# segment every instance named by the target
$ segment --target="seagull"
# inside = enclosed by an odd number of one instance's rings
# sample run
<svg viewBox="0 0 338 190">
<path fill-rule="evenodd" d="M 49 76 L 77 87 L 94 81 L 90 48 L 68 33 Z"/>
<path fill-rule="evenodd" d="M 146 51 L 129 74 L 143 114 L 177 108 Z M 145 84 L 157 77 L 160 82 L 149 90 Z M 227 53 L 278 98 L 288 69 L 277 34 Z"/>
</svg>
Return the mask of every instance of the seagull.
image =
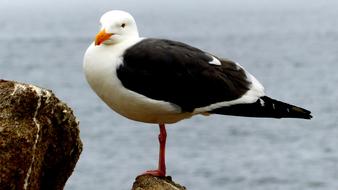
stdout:
<svg viewBox="0 0 338 190">
<path fill-rule="evenodd" d="M 154 176 L 166 176 L 165 153 L 165 147 L 167 135 L 165 124 L 171 124 L 198 114 L 207 115 L 215 114 L 251 117 L 284 118 L 293 118 L 312 119 L 311 112 L 302 108 L 273 99 L 265 95 L 264 88 L 261 83 L 238 63 L 212 54 L 184 43 L 172 40 L 140 37 L 135 20 L 129 13 L 119 10 L 105 12 L 100 19 L 101 29 L 96 36 L 94 41 L 85 52 L 83 66 L 86 79 L 93 90 L 112 110 L 129 119 L 141 122 L 158 124 L 160 130 L 159 137 L 159 154 L 158 169 L 147 171 L 143 174 L 150 174 Z"/>
</svg>

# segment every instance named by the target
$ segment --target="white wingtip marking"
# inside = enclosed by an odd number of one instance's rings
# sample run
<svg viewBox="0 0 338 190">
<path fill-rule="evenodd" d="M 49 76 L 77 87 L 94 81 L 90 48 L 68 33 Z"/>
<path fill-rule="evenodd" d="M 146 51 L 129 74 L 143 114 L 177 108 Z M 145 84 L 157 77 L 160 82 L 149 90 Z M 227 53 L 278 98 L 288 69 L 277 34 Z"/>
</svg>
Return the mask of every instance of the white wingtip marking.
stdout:
<svg viewBox="0 0 338 190">
<path fill-rule="evenodd" d="M 221 65 L 221 62 L 213 56 L 210 57 L 214 58 L 208 63 L 210 64 L 217 65 Z"/>
<path fill-rule="evenodd" d="M 264 100 L 260 99 L 259 100 L 259 101 L 262 107 L 266 106 L 265 105 L 265 104 Z"/>
</svg>

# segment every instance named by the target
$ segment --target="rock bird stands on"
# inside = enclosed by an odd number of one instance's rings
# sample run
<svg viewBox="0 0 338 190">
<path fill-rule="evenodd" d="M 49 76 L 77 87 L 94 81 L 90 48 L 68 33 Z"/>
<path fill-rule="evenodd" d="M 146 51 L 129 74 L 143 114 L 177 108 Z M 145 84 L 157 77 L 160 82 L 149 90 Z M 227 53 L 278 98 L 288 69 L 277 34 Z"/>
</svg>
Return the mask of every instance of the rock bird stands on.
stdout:
<svg viewBox="0 0 338 190">
<path fill-rule="evenodd" d="M 84 57 L 84 69 L 87 81 L 100 98 L 112 109 L 118 113 L 130 119 L 143 122 L 159 124 L 160 129 L 159 140 L 160 145 L 158 169 L 145 172 L 157 176 L 165 176 L 166 172 L 165 162 L 166 124 L 174 123 L 198 114 L 208 115 L 215 114 L 254 117 L 287 118 L 299 118 L 308 119 L 312 117 L 308 110 L 272 99 L 265 95 L 263 86 L 257 79 L 236 62 L 221 58 L 199 49 L 183 43 L 164 39 L 146 38 L 140 38 L 134 18 L 128 12 L 114 10 L 106 13 L 100 18 L 101 30 L 87 50 Z"/>
</svg>

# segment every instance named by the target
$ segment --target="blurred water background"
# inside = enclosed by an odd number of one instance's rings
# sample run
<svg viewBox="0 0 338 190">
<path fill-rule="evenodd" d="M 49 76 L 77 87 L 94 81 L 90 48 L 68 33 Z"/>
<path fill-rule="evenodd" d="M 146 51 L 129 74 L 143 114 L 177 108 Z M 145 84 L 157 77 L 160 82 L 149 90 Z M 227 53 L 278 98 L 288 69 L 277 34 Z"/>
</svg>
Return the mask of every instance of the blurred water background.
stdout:
<svg viewBox="0 0 338 190">
<path fill-rule="evenodd" d="M 226 189 L 237 190 L 300 190 L 338 190 L 338 89 L 338 1 L 332 0 L 317 1 L 313 0 L 213 0 L 205 1 L 181 0 L 162 1 L 152 0 L 136 1 L 126 0 L 94 1 L 84 0 L 60 1 L 44 0 L 0 0 L 0 78 L 32 83 L 52 90 L 60 98 L 71 106 L 79 119 L 84 150 L 73 174 L 67 183 L 65 190 L 122 189 L 130 189 L 135 176 L 147 169 L 154 169 L 157 165 L 158 144 L 157 140 L 158 126 L 131 121 L 116 114 L 100 101 L 87 85 L 82 72 L 82 60 L 84 52 L 99 29 L 98 20 L 105 11 L 113 9 L 121 9 L 131 12 L 136 19 L 141 36 L 168 38 L 185 42 L 223 57 L 227 57 L 240 63 L 263 83 L 269 96 L 305 107 L 313 111 L 314 119 L 310 121 L 290 119 L 277 120 L 267 119 L 240 118 L 227 116 L 199 116 L 168 126 L 167 165 L 168 173 L 178 182 L 193 190 L 222 190 Z"/>
</svg>

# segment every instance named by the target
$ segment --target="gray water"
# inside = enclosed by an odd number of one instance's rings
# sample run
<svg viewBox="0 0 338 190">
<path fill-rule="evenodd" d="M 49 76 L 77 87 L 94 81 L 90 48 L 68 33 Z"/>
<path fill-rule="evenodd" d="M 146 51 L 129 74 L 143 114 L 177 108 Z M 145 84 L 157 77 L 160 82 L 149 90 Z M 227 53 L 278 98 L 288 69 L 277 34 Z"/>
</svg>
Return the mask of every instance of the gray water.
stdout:
<svg viewBox="0 0 338 190">
<path fill-rule="evenodd" d="M 319 1 L 291 0 L 282 1 L 258 0 L 254 1 L 242 0 L 179 1 L 175 0 L 164 2 L 154 0 L 142 1 L 83 1 L 1 0 L 0 7 L 0 78 L 32 83 L 52 90 L 61 99 L 70 105 L 80 121 L 81 137 L 84 144 L 84 150 L 73 174 L 66 185 L 65 190 L 122 189 L 130 189 L 135 176 L 146 170 L 155 168 L 157 164 L 157 126 L 131 121 L 116 114 L 100 101 L 87 85 L 82 72 L 82 59 L 84 52 L 98 30 L 98 18 L 106 11 L 112 9 L 120 9 L 129 11 L 135 16 L 141 36 L 168 38 L 185 42 L 223 57 L 227 57 L 240 63 L 263 83 L 269 96 L 307 108 L 313 112 L 314 119 L 310 121 L 291 119 L 260 119 L 223 116 L 199 116 L 168 126 L 167 165 L 168 175 L 191 190 L 225 190 L 272 190 L 338 190 L 338 120 L 337 116 L 338 100 L 338 42 L 338 2 L 334 0 Z"/>
</svg>

